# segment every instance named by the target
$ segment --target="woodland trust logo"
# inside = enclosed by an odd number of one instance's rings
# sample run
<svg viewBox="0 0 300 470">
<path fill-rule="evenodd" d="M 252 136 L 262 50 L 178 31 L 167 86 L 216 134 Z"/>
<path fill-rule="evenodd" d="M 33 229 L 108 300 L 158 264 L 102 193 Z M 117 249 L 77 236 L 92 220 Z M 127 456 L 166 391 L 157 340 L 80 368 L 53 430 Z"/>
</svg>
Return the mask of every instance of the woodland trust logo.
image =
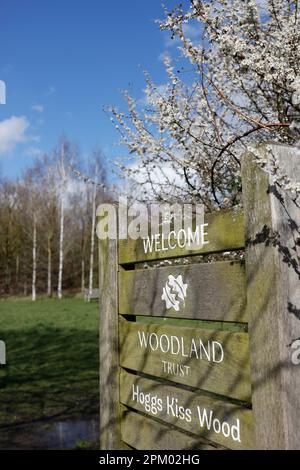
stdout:
<svg viewBox="0 0 300 470">
<path fill-rule="evenodd" d="M 0 80 L 0 104 L 1 104 L 5 105 L 6 103 L 6 85 L 4 81 L 2 80 Z"/>
<path fill-rule="evenodd" d="M 173 308 L 175 311 L 179 311 L 182 303 L 184 307 L 187 290 L 188 285 L 183 283 L 182 275 L 179 275 L 176 277 L 170 274 L 166 283 L 163 289 L 163 293 L 161 298 L 165 301 L 167 309 Z"/>
</svg>

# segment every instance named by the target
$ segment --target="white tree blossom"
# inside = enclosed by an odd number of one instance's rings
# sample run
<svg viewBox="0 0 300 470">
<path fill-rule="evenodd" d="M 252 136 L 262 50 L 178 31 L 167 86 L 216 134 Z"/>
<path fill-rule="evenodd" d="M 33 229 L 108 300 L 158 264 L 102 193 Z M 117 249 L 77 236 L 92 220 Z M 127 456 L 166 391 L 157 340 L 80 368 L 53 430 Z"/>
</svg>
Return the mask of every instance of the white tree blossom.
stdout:
<svg viewBox="0 0 300 470">
<path fill-rule="evenodd" d="M 174 39 L 180 43 L 179 53 L 175 58 L 165 57 L 165 66 L 168 79 L 165 85 L 156 85 L 147 73 L 144 106 L 125 92 L 129 112 L 125 113 L 111 107 L 112 120 L 121 137 L 121 142 L 127 146 L 131 157 L 118 162 L 119 169 L 139 190 L 140 199 L 154 197 L 160 200 L 191 200 L 203 203 L 208 208 L 232 206 L 239 203 L 241 186 L 240 175 L 240 158 L 251 143 L 276 142 L 294 145 L 298 142 L 300 130 L 300 47 L 299 10 L 298 0 L 243 0 L 212 0 L 208 1 L 192 0 L 176 8 L 172 12 L 166 11 L 165 20 L 159 23 L 162 30 L 168 30 Z M 288 181 L 285 188 L 298 192 L 299 188 L 295 182 Z M 274 174 L 270 167 L 273 160 L 270 155 L 269 165 L 262 165 Z M 193 40 L 188 36 L 193 27 Z"/>
</svg>

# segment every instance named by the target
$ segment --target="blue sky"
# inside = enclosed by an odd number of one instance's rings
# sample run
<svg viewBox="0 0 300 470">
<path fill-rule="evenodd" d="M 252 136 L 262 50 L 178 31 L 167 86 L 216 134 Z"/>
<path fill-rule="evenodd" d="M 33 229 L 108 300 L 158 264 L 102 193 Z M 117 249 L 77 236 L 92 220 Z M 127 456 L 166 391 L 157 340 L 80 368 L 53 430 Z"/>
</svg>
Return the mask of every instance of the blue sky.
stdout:
<svg viewBox="0 0 300 470">
<path fill-rule="evenodd" d="M 5 81 L 7 89 L 6 104 L 0 106 L 0 174 L 13 178 L 19 176 L 24 168 L 30 165 L 40 152 L 50 151 L 57 143 L 59 137 L 63 134 L 78 144 L 84 156 L 96 146 L 101 147 L 109 159 L 113 159 L 121 150 L 116 144 L 119 138 L 108 117 L 103 111 L 103 106 L 113 104 L 123 106 L 121 90 L 129 88 L 135 97 L 141 97 L 144 86 L 143 70 L 147 69 L 158 84 L 164 82 L 165 76 L 160 56 L 170 44 L 166 33 L 161 33 L 155 20 L 164 16 L 160 0 L 117 0 L 113 1 L 97 0 L 0 0 L 0 79 Z M 168 1 L 167 5 L 173 5 L 177 2 Z"/>
</svg>

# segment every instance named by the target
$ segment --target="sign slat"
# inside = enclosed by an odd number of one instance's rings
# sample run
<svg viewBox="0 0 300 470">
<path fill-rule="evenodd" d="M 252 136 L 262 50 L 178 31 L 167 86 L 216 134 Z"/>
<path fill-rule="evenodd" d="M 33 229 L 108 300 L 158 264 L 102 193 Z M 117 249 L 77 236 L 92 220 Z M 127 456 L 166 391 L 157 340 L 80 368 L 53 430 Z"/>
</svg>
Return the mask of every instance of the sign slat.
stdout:
<svg viewBox="0 0 300 470">
<path fill-rule="evenodd" d="M 196 435 L 217 443 L 231 449 L 251 449 L 253 445 L 253 432 L 252 411 L 243 407 L 216 399 L 202 393 L 196 393 L 163 383 L 134 375 L 122 370 L 120 376 L 120 401 L 125 405 L 159 419 L 168 424 L 174 425 Z"/>
<path fill-rule="evenodd" d="M 193 437 L 171 428 L 168 426 L 134 412 L 130 411 L 125 407 L 121 407 L 122 416 L 121 425 L 121 433 L 123 441 L 135 449 L 140 450 L 190 450 L 194 449 L 201 450 L 216 450 L 216 448 L 208 442 L 200 438 Z"/>
<path fill-rule="evenodd" d="M 238 262 L 220 261 L 221 262 L 193 264 L 184 266 L 174 266 L 130 271 L 120 270 L 119 275 L 119 313 L 125 314 L 196 319 L 241 322 L 246 322 L 245 281 L 245 266 Z M 172 291 L 172 279 L 176 280 L 179 275 L 186 286 L 185 298 L 175 297 L 173 303 L 168 304 L 163 298 L 163 291 L 169 287 Z"/>
<path fill-rule="evenodd" d="M 125 368 L 165 379 L 241 400 L 250 401 L 251 395 L 249 357 L 249 347 L 248 334 L 166 325 L 145 324 L 121 320 L 119 344 L 120 350 L 120 365 Z"/>
<path fill-rule="evenodd" d="M 119 240 L 119 264 L 124 264 L 161 259 L 173 258 L 198 254 L 205 254 L 223 251 L 241 249 L 245 247 L 244 228 L 244 217 L 242 212 L 238 211 L 229 210 L 222 212 L 205 214 L 205 218 L 207 237 L 208 245 L 207 243 L 195 250 L 190 250 L 188 246 L 182 247 L 177 246 L 172 249 L 164 244 L 163 240 L 157 240 L 157 246 L 153 243 L 151 251 L 145 251 L 144 241 L 141 239 L 134 240 L 130 238 L 123 240 Z"/>
</svg>

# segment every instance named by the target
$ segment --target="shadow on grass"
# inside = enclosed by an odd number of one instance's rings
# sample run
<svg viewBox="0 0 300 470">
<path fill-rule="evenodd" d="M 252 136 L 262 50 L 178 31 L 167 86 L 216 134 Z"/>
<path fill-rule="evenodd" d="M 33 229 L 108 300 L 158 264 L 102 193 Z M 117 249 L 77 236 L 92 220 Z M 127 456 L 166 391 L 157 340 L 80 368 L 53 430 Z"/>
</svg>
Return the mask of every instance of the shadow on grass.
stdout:
<svg viewBox="0 0 300 470">
<path fill-rule="evenodd" d="M 72 419 L 85 415 L 94 415 L 99 412 L 98 359 L 98 332 L 71 328 L 57 328 L 53 326 L 39 324 L 35 327 L 24 329 L 19 332 L 15 329 L 3 331 L 2 338 L 7 344 L 7 365 L 0 368 L 0 435 L 5 429 L 22 424 L 31 424 L 37 421 L 57 419 L 61 420 Z"/>
</svg>

